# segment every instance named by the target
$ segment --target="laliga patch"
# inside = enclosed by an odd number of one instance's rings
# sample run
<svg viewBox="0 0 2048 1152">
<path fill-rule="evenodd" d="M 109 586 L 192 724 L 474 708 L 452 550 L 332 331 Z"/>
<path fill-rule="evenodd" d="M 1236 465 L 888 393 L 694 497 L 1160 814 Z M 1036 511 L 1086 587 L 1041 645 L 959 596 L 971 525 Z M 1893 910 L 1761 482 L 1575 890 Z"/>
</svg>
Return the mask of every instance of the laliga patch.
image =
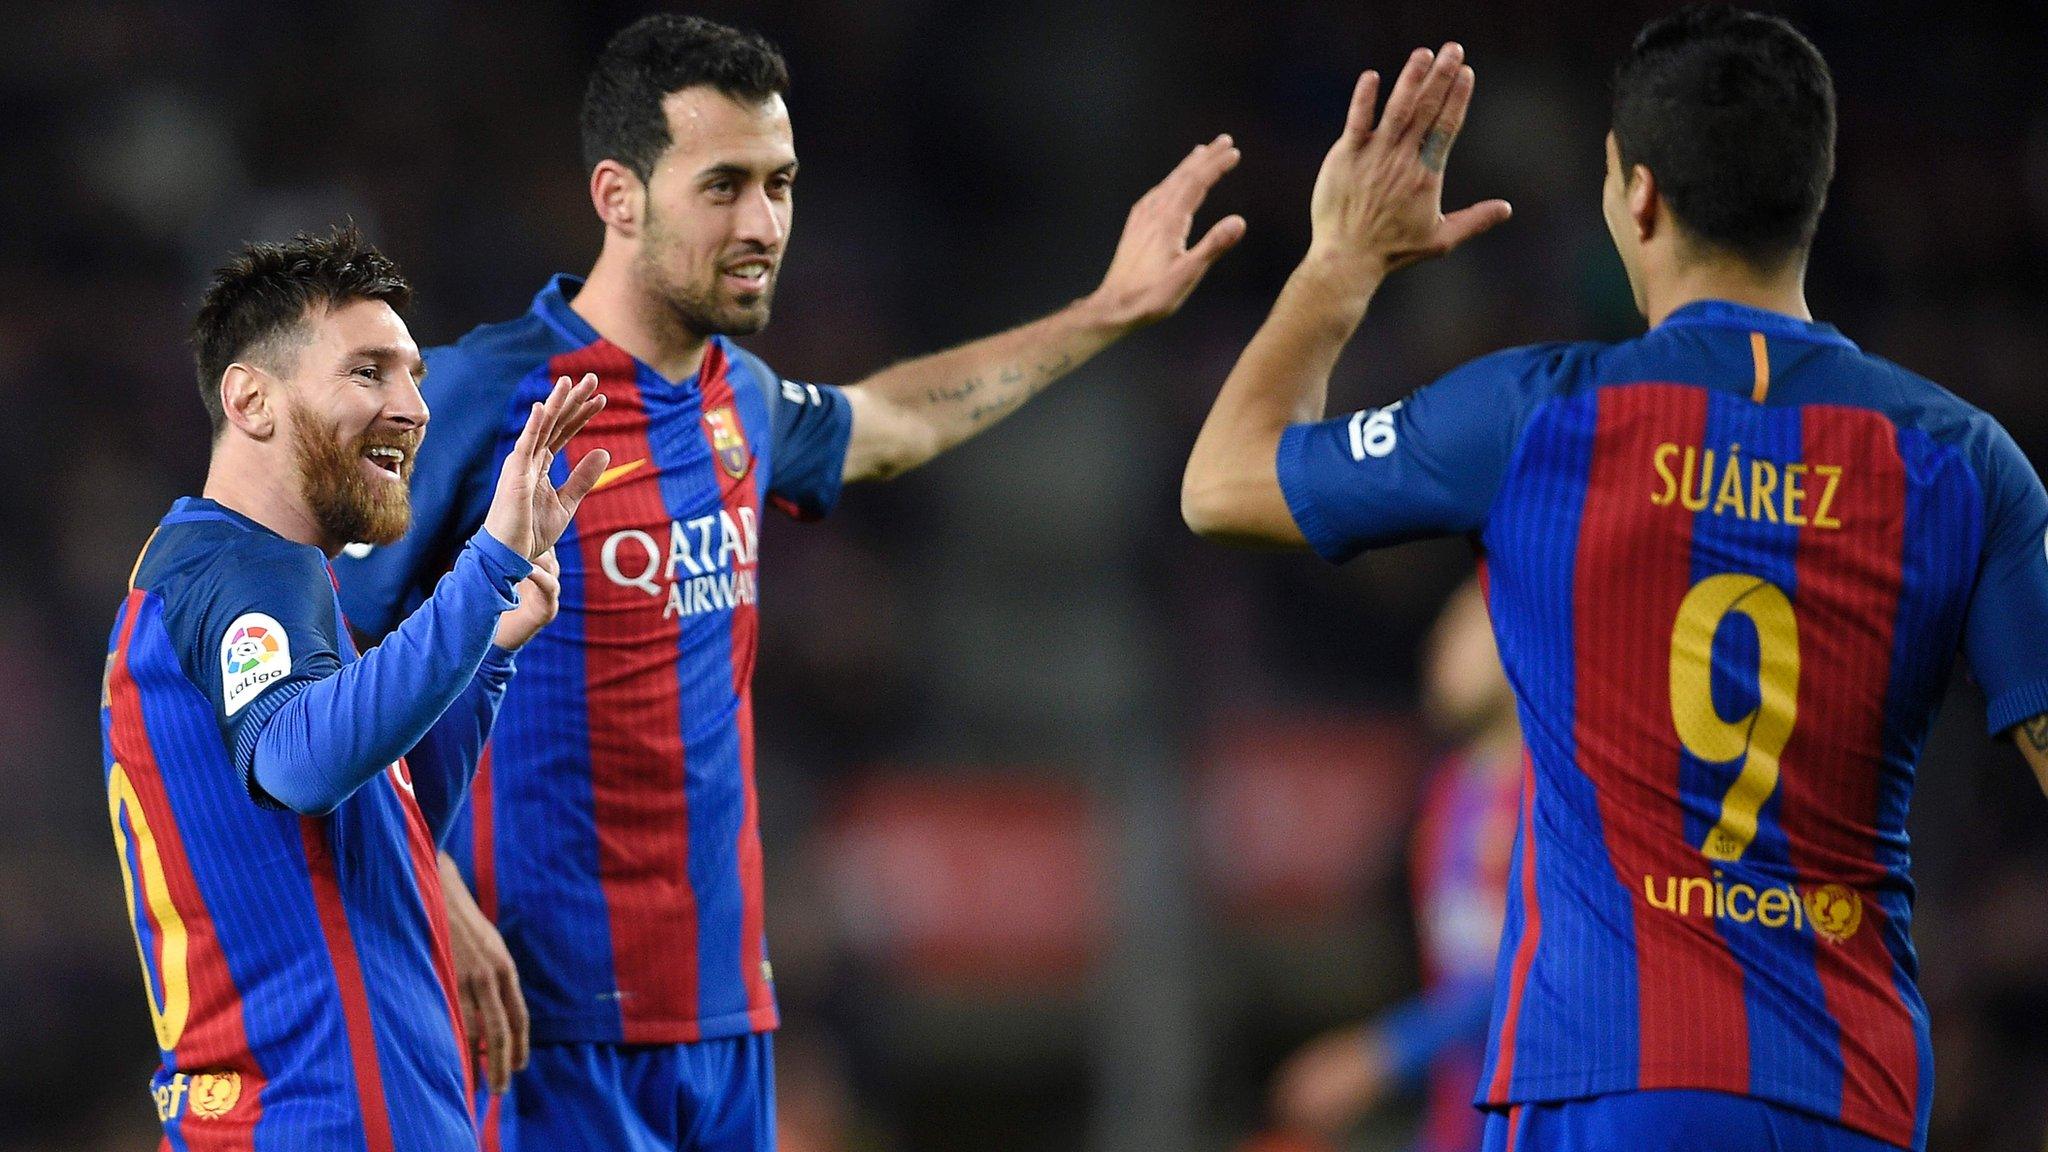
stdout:
<svg viewBox="0 0 2048 1152">
<path fill-rule="evenodd" d="M 288 676 L 292 668 L 288 637 L 283 627 L 267 614 L 251 612 L 236 618 L 227 628 L 221 647 L 222 684 L 225 712 L 230 718 L 270 685 Z"/>
</svg>

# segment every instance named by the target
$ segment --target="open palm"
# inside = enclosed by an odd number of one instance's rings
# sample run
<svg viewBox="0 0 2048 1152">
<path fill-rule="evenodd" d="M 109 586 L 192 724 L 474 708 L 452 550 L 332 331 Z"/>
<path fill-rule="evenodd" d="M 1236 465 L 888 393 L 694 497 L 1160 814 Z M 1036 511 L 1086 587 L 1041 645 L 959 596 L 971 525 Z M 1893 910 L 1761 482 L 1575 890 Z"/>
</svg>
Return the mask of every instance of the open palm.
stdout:
<svg viewBox="0 0 2048 1152">
<path fill-rule="evenodd" d="M 559 489 L 549 479 L 554 456 L 606 405 L 594 375 L 588 375 L 573 385 L 567 375 L 558 379 L 545 402 L 534 404 L 522 432 L 503 463 L 497 486 L 483 525 L 492 536 L 532 561 L 551 548 L 564 532 L 575 511 L 609 463 L 609 452 L 597 448 L 578 460 Z"/>
<path fill-rule="evenodd" d="M 1363 74 L 1355 87 L 1344 131 L 1326 156 L 1311 197 L 1312 251 L 1381 274 L 1416 261 L 1441 255 L 1508 218 L 1511 207 L 1503 200 L 1487 200 L 1445 215 L 1442 210 L 1443 174 L 1449 151 L 1463 125 L 1475 85 L 1474 71 L 1464 64 L 1463 48 L 1453 41 L 1435 53 L 1418 48 L 1408 57 L 1375 127 L 1374 118 L 1380 79 L 1377 71 Z"/>
</svg>

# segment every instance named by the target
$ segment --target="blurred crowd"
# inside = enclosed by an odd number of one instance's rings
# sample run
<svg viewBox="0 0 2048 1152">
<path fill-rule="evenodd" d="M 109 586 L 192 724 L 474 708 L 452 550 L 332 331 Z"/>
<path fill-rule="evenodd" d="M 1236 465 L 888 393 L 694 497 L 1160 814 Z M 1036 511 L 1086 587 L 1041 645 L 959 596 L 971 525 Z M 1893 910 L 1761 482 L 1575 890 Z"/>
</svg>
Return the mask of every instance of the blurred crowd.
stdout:
<svg viewBox="0 0 2048 1152">
<path fill-rule="evenodd" d="M 1607 69 L 1638 24 L 1668 5 L 1618 0 L 1571 13 L 1531 0 L 1028 0 L 715 0 L 694 9 L 766 32 L 790 59 L 801 212 L 771 327 L 746 343 L 789 377 L 833 382 L 1045 312 L 1094 286 L 1131 202 L 1197 142 L 1229 130 L 1246 154 L 1211 206 L 1247 215 L 1251 230 L 1179 316 L 1111 351 L 998 430 L 905 480 L 853 492 L 825 524 L 768 529 L 758 706 L 770 935 L 786 1023 L 778 1041 L 786 1149 L 1226 1149 L 1261 1125 L 1273 1068 L 1304 1037 L 1412 992 L 1417 979 L 1401 854 L 1418 783 L 1436 755 L 1416 715 L 1418 641 L 1473 559 L 1462 541 L 1408 546 L 1334 570 L 1310 558 L 1234 554 L 1196 543 L 1177 519 L 1178 471 L 1208 401 L 1306 241 L 1308 190 L 1357 71 L 1454 36 L 1467 45 L 1480 85 L 1448 195 L 1513 199 L 1515 220 L 1451 258 L 1395 278 L 1336 375 L 1335 405 L 1385 403 L 1473 355 L 1534 339 L 1621 338 L 1640 328 L 1597 213 Z M 209 271 L 237 243 L 353 218 L 416 282 L 412 330 L 424 345 L 520 312 L 551 271 L 583 271 L 598 245 L 574 127 L 584 72 L 607 36 L 648 4 L 426 0 L 328 4 L 79 0 L 0 9 L 0 405 L 10 432 L 0 466 L 0 1150 L 148 1148 L 156 1138 L 145 1084 L 155 1057 L 109 836 L 92 716 L 109 620 L 138 547 L 173 497 L 199 489 L 207 441 L 184 334 Z M 1780 5 L 1828 55 L 1842 100 L 1839 168 L 1808 285 L 1817 315 L 1997 415 L 2040 467 L 2048 450 L 2048 10 L 2037 3 L 1948 7 L 1824 0 Z M 1935 1148 L 2039 1149 L 2048 1115 L 2048 808 L 2015 754 L 1982 735 L 1980 699 L 1960 672 L 1922 766 L 1915 810 L 1918 939 L 1937 1050 Z M 1351 1136 L 1356 1148 L 1398 1147 L 1410 1115 L 1394 1105 Z"/>
</svg>

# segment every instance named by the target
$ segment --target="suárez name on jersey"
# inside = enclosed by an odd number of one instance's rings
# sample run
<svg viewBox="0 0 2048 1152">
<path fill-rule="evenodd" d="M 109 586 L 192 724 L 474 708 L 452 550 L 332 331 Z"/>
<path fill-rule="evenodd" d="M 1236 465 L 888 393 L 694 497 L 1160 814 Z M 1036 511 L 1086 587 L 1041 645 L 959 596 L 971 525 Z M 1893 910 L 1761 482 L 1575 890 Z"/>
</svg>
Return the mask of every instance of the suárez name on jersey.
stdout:
<svg viewBox="0 0 2048 1152">
<path fill-rule="evenodd" d="M 758 522 L 754 508 L 740 507 L 735 515 L 727 510 L 683 521 L 671 521 L 665 546 L 653 533 L 634 528 L 615 532 L 604 541 L 599 557 L 604 575 L 616 585 L 635 588 L 663 602 L 663 619 L 686 617 L 757 603 Z"/>
</svg>

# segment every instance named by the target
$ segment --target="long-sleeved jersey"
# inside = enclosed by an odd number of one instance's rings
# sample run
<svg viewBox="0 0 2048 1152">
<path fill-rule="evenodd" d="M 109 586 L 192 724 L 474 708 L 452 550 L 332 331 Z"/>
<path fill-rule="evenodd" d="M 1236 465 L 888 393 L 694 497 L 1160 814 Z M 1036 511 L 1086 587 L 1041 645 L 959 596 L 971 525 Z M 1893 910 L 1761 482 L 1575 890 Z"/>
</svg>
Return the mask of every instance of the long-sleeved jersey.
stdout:
<svg viewBox="0 0 2048 1152">
<path fill-rule="evenodd" d="M 152 1088 L 170 1147 L 184 1149 L 352 1149 L 393 1152 L 472 1146 L 476 1138 L 433 842 L 458 803 L 512 665 L 488 641 L 527 562 L 491 540 L 468 549 L 430 603 L 380 651 L 359 659 L 343 625 L 326 557 L 208 500 L 181 499 L 163 520 L 140 558 L 111 635 L 101 713 L 109 815 L 161 1060 Z M 315 807 L 317 815 L 288 809 L 273 792 Z"/>
</svg>

